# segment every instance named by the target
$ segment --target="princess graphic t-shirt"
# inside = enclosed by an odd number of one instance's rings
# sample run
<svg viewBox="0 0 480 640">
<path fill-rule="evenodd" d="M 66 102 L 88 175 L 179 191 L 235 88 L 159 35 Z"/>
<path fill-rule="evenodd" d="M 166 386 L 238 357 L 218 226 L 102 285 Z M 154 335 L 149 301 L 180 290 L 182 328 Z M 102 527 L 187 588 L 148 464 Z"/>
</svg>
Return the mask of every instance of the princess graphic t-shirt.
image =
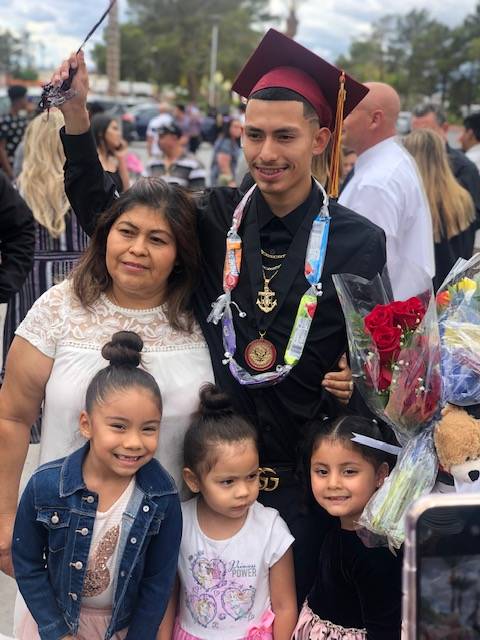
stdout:
<svg viewBox="0 0 480 640">
<path fill-rule="evenodd" d="M 256 501 L 251 507 L 243 527 L 231 538 L 224 540 L 212 540 L 201 531 L 197 517 L 197 497 L 182 504 L 183 530 L 179 559 L 180 593 L 179 622 L 182 629 L 192 635 L 202 639 L 215 640 L 238 640 L 246 636 L 249 629 L 261 623 L 262 617 L 271 607 L 269 591 L 269 570 L 286 552 L 294 540 L 286 524 L 275 509 L 265 507 Z"/>
</svg>

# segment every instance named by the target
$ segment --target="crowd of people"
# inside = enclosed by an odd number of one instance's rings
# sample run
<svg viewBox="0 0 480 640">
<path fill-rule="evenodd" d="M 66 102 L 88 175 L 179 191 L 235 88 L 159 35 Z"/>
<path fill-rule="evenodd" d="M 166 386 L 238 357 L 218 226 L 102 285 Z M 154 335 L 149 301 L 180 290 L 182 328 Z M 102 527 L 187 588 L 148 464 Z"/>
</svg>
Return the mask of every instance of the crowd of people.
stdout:
<svg viewBox="0 0 480 640">
<path fill-rule="evenodd" d="M 395 457 L 384 444 L 394 440 L 387 426 L 376 422 L 356 391 L 349 366 L 345 322 L 331 275 L 346 272 L 368 280 L 383 272 L 397 301 L 439 286 L 458 258 L 471 258 L 480 217 L 480 113 L 466 117 L 459 151 L 447 144 L 447 118 L 437 106 L 424 103 L 413 112 L 411 133 L 400 139 L 395 131 L 401 100 L 391 85 L 375 82 L 361 84 L 288 38 L 271 29 L 232 85 L 246 103 L 217 129 L 209 169 L 196 156 L 203 136 L 199 111 L 162 103 L 147 130 L 148 161 L 133 181 L 118 122 L 110 114 L 88 112 L 88 75 L 82 51 L 68 58 L 51 79 L 56 87 L 72 76 L 73 95 L 60 106 L 32 117 L 25 113 L 25 91 L 11 87 L 12 111 L 0 120 L 0 199 L 1 227 L 0 302 L 8 303 L 4 334 L 4 372 L 0 395 L 0 569 L 18 581 L 15 637 L 19 640 L 139 640 L 393 640 L 401 638 L 402 550 L 395 556 L 386 546 L 366 547 L 357 533 L 361 512 L 395 466 Z M 39 443 L 41 467 L 30 478 L 17 508 L 21 475 L 30 442 Z M 15 150 L 21 144 L 19 172 L 14 172 Z M 336 102 L 344 87 L 347 99 Z"/>
</svg>

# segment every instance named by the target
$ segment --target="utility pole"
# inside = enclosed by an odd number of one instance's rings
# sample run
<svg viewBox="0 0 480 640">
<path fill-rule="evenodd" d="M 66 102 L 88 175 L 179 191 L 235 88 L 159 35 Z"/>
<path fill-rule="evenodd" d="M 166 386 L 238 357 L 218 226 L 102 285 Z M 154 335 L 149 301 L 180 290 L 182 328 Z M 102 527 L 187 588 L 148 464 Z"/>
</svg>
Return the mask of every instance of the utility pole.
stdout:
<svg viewBox="0 0 480 640">
<path fill-rule="evenodd" d="M 286 31 L 287 36 L 293 39 L 297 32 L 299 22 L 297 16 L 296 9 L 298 4 L 296 0 L 290 0 L 289 5 L 289 14 L 287 18 Z"/>
<path fill-rule="evenodd" d="M 209 93 L 208 99 L 209 105 L 213 107 L 216 105 L 215 77 L 217 69 L 218 42 L 219 30 L 219 24 L 220 16 L 214 15 L 211 16 L 212 22 L 211 41 L 210 64 Z"/>
<path fill-rule="evenodd" d="M 120 35 L 118 17 L 118 2 L 115 2 L 109 14 L 107 30 L 107 46 L 106 50 L 107 60 L 106 64 L 108 80 L 108 93 L 113 96 L 118 95 L 118 86 L 120 78 Z"/>
</svg>

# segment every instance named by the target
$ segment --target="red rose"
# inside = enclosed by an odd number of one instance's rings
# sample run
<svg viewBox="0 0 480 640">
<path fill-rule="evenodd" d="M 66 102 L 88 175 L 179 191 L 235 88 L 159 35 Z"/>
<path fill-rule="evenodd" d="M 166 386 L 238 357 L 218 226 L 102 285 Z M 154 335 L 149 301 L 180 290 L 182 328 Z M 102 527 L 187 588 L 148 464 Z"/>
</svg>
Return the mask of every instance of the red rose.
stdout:
<svg viewBox="0 0 480 640">
<path fill-rule="evenodd" d="M 365 315 L 364 324 L 365 328 L 371 333 L 378 327 L 393 327 L 393 313 L 390 305 L 376 305 L 372 311 L 366 316 Z"/>
<path fill-rule="evenodd" d="M 425 422 L 432 418 L 435 413 L 438 409 L 441 398 L 442 387 L 441 386 L 441 378 L 438 372 L 434 372 L 429 382 L 429 386 L 426 391 L 425 394 L 422 411 L 422 421 Z"/>
<path fill-rule="evenodd" d="M 418 297 L 413 297 L 405 301 L 396 301 L 391 304 L 393 315 L 393 321 L 395 325 L 399 325 L 403 328 L 410 329 L 414 329 L 419 325 L 425 314 L 426 310 L 422 301 Z"/>
<path fill-rule="evenodd" d="M 392 381 L 392 370 L 388 367 L 382 366 L 381 368 L 379 377 L 377 383 L 377 387 L 379 391 L 383 391 L 389 388 Z"/>
<path fill-rule="evenodd" d="M 371 361 L 367 361 L 364 366 L 364 370 L 366 377 L 367 384 L 374 386 L 379 391 L 384 391 L 389 388 L 392 380 L 392 372 L 390 368 L 386 366 L 380 366 L 380 369 L 377 373 L 378 366 L 373 365 Z"/>
<path fill-rule="evenodd" d="M 372 333 L 372 338 L 378 350 L 381 365 L 389 364 L 396 359 L 401 349 L 400 342 L 402 335 L 402 330 L 397 327 L 391 327 L 385 326 L 375 329 Z"/>
</svg>

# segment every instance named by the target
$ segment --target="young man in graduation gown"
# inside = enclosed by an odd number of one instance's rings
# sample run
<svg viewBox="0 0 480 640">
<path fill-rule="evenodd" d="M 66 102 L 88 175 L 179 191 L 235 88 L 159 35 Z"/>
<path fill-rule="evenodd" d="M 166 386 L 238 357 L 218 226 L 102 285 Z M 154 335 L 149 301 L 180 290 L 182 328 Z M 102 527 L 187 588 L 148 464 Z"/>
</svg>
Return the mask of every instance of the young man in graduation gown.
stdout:
<svg viewBox="0 0 480 640">
<path fill-rule="evenodd" d="M 296 537 L 295 560 L 298 595 L 301 600 L 309 589 L 325 517 L 303 513 L 301 488 L 294 472 L 306 423 L 313 417 L 339 410 L 323 391 L 321 382 L 326 373 L 335 368 L 347 345 L 343 315 L 332 280 L 332 273 L 351 272 L 369 279 L 383 270 L 386 261 L 384 232 L 366 219 L 330 201 L 321 187 L 312 180 L 310 168 L 313 155 L 324 153 L 337 119 L 337 139 L 341 128 L 343 102 L 346 116 L 369 90 L 285 36 L 270 29 L 235 81 L 233 89 L 248 99 L 243 146 L 254 184 L 249 191 L 220 187 L 205 191 L 198 204 L 198 229 L 205 265 L 194 299 L 195 312 L 209 347 L 217 383 L 231 396 L 236 408 L 254 422 L 259 431 L 262 474 L 260 501 L 279 510 Z M 69 64 L 79 67 L 74 82 L 78 95 L 62 106 L 66 124 L 62 137 L 67 159 L 65 170 L 66 188 L 71 204 L 85 230 L 92 233 L 98 213 L 106 209 L 115 196 L 115 188 L 98 164 L 84 105 L 88 83 L 83 58 L 70 58 L 53 77 L 57 85 L 68 76 Z M 230 263 L 240 262 L 239 272 L 224 270 L 227 236 L 237 210 L 238 229 L 232 229 Z M 345 78 L 346 100 L 339 89 Z M 243 197 L 243 218 L 237 209 Z M 337 111 L 338 95 L 342 100 Z"/>
</svg>

